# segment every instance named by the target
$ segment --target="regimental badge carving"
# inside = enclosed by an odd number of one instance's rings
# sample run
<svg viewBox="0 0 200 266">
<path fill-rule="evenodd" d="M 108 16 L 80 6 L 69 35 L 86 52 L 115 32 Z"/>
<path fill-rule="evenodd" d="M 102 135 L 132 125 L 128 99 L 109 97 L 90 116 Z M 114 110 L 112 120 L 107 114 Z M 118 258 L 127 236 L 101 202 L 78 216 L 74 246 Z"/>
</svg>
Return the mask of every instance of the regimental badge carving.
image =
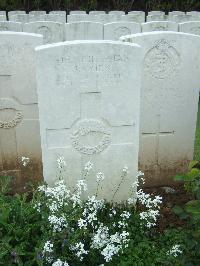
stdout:
<svg viewBox="0 0 200 266">
<path fill-rule="evenodd" d="M 72 142 L 72 146 L 78 151 L 83 154 L 91 155 L 100 153 L 101 152 L 107 148 L 111 142 L 111 134 L 103 122 L 100 121 L 95 119 L 84 119 L 80 121 L 79 121 L 75 127 L 75 129 L 72 134 L 71 136 Z"/>
<path fill-rule="evenodd" d="M 46 26 L 41 26 L 35 31 L 37 32 L 35 33 L 42 34 L 44 38 L 44 42 L 46 43 L 50 43 L 52 39 L 52 33 L 50 29 Z"/>
<path fill-rule="evenodd" d="M 144 70 L 146 74 L 158 79 L 164 79 L 176 75 L 178 71 L 180 63 L 180 56 L 176 49 L 167 41 L 165 39 L 161 39 L 155 43 L 154 47 L 149 50 L 146 55 L 144 61 Z"/>
<path fill-rule="evenodd" d="M 120 27 L 114 30 L 114 35 L 117 40 L 121 37 L 127 35 L 131 34 L 131 30 L 129 28 L 125 27 Z"/>
<path fill-rule="evenodd" d="M 22 112 L 18 111 L 17 111 L 14 118 L 12 120 L 8 121 L 0 121 L 0 128 L 8 129 L 16 126 L 21 122 L 23 117 Z"/>
</svg>

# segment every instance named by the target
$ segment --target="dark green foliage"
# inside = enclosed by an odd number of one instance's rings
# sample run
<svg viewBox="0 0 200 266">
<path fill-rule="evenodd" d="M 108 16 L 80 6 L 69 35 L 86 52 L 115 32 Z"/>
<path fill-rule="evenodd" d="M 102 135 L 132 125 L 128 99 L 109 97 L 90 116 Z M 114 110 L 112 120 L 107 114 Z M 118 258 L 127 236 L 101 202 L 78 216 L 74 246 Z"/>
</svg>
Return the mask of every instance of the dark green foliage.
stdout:
<svg viewBox="0 0 200 266">
<path fill-rule="evenodd" d="M 162 10 L 167 12 L 171 10 L 180 10 L 185 11 L 196 10 L 200 10 L 200 0 L 0 0 L 0 9 L 6 10 L 8 11 L 18 9 L 16 10 L 22 9 L 27 11 L 34 10 L 65 10 L 67 11 L 75 9 L 91 10 L 122 10 L 126 11 L 135 10 L 142 10 L 146 12 L 150 10 Z"/>
</svg>

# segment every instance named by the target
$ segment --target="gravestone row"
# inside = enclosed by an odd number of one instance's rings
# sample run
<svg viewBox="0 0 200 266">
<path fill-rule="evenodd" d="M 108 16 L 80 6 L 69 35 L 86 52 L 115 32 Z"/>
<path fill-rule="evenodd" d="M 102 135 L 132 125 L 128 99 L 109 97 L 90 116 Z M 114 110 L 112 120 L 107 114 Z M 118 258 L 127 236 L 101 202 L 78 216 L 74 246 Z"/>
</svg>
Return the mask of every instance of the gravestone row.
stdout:
<svg viewBox="0 0 200 266">
<path fill-rule="evenodd" d="M 50 185 L 54 182 L 57 174 L 56 161 L 57 157 L 64 156 L 67 166 L 63 177 L 72 187 L 83 170 L 86 162 L 90 161 L 94 163 L 94 168 L 89 179 L 89 190 L 94 192 L 96 172 L 104 172 L 106 180 L 101 193 L 104 198 L 111 200 L 111 191 L 116 189 L 120 182 L 123 167 L 127 166 L 129 171 L 115 200 L 123 200 L 128 197 L 130 185 L 136 178 L 138 168 L 146 173 L 147 185 L 166 185 L 170 183 L 171 176 L 178 172 L 184 172 L 193 155 L 195 130 L 198 102 L 198 92 L 200 84 L 199 68 L 200 64 L 200 37 L 183 33 L 173 32 L 155 32 L 130 35 L 121 38 L 121 42 L 99 40 L 66 42 L 43 46 L 34 48 L 42 43 L 42 37 L 34 34 L 22 33 L 0 32 L 0 39 L 1 50 L 0 59 L 0 174 L 8 174 L 16 177 L 18 184 L 26 177 L 37 178 L 41 173 L 41 146 L 42 150 L 43 173 L 45 179 Z M 19 163 L 22 156 L 29 157 L 35 169 L 27 173 Z"/>
</svg>

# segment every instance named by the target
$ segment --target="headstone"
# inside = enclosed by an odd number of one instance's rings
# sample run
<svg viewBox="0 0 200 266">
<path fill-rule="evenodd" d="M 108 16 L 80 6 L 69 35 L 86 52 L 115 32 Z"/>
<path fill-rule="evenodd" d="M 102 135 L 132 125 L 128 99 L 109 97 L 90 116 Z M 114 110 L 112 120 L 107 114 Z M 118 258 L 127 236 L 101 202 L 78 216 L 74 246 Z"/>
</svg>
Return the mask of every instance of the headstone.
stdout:
<svg viewBox="0 0 200 266">
<path fill-rule="evenodd" d="M 45 21 L 50 21 L 62 23 L 66 23 L 66 16 L 61 15 L 57 14 L 46 14 L 45 17 Z"/>
<path fill-rule="evenodd" d="M 181 32 L 193 34 L 198 35 L 200 35 L 200 21 L 192 21 L 194 22 L 190 22 L 180 23 L 179 26 L 179 31 Z"/>
<path fill-rule="evenodd" d="M 1 51 L 0 56 L 0 136 L 0 176 L 5 175 L 15 177 L 14 182 L 14 188 L 19 190 L 24 187 L 25 180 L 38 180 L 42 177 L 41 168 L 41 150 L 39 129 L 38 112 L 36 87 L 35 66 L 35 47 L 42 44 L 42 36 L 31 34 L 8 32 L 0 32 L 0 47 Z M 30 158 L 30 167 L 32 168 L 22 166 L 21 159 L 24 156 Z"/>
<path fill-rule="evenodd" d="M 168 17 L 164 14 L 156 14 L 152 15 L 148 15 L 146 18 L 147 23 L 148 22 L 153 21 L 165 21 L 167 18 Z"/>
<path fill-rule="evenodd" d="M 112 10 L 114 11 L 110 11 L 109 14 L 120 15 L 125 15 L 125 12 L 124 11 Z"/>
<path fill-rule="evenodd" d="M 169 17 L 175 15 L 185 15 L 185 12 L 181 11 L 172 11 L 168 13 Z"/>
<path fill-rule="evenodd" d="M 96 20 L 97 22 L 105 24 L 113 22 L 116 22 L 120 20 L 118 16 L 114 14 L 100 14 L 95 16 L 98 18 Z"/>
<path fill-rule="evenodd" d="M 45 15 L 46 13 L 46 11 L 36 10 L 32 11 L 30 11 L 29 14 L 36 15 L 36 16 L 41 15 Z"/>
<path fill-rule="evenodd" d="M 71 15 L 67 15 L 67 22 L 76 22 L 85 21 L 89 21 L 89 15 L 87 14 L 69 14 Z"/>
<path fill-rule="evenodd" d="M 103 40 L 103 25 L 102 23 L 90 22 L 76 22 L 72 23 L 66 23 L 65 26 L 65 39 L 66 41 L 77 40 Z"/>
<path fill-rule="evenodd" d="M 50 185 L 54 183 L 57 174 L 56 159 L 62 155 L 68 164 L 62 176 L 72 188 L 80 176 L 81 172 L 85 172 L 84 165 L 89 161 L 93 163 L 94 167 L 87 178 L 90 196 L 96 192 L 96 173 L 104 172 L 105 180 L 98 195 L 110 201 L 121 181 L 122 185 L 113 201 L 126 200 L 129 196 L 131 184 L 136 180 L 138 161 L 139 127 L 139 112 L 141 67 L 142 54 L 139 46 L 124 45 L 120 42 L 104 41 L 83 41 L 81 42 L 67 42 L 57 45 L 51 45 L 37 48 L 38 60 L 37 82 L 39 102 L 40 128 L 42 144 L 43 170 L 44 178 Z M 122 182 L 122 170 L 125 165 L 130 169 L 126 177 Z"/>
<path fill-rule="evenodd" d="M 34 13 L 30 13 L 29 16 L 29 22 L 33 22 L 44 21 L 46 20 L 46 14 L 39 14 L 35 13 L 34 15 Z"/>
<path fill-rule="evenodd" d="M 141 31 L 141 25 L 137 23 L 131 22 L 112 22 L 114 23 L 109 23 L 104 25 L 104 39 L 107 40 L 119 40 L 120 37 L 123 36 L 131 34 L 140 33 Z"/>
<path fill-rule="evenodd" d="M 142 32 L 146 32 L 159 31 L 174 31 L 178 32 L 178 24 L 174 22 L 168 21 L 156 21 L 152 22 L 142 23 Z"/>
<path fill-rule="evenodd" d="M 191 12 L 187 12 L 186 15 L 190 16 L 190 20 L 193 21 L 200 21 L 200 12 L 198 11 L 189 11 Z"/>
<path fill-rule="evenodd" d="M 54 11 L 50 11 L 49 14 L 57 14 L 61 16 L 65 16 L 66 18 L 66 11 L 56 10 Z"/>
<path fill-rule="evenodd" d="M 0 15 L 0 21 L 7 21 L 7 19 L 5 15 Z"/>
<path fill-rule="evenodd" d="M 89 14 L 92 15 L 106 14 L 106 12 L 105 11 L 101 11 L 93 10 L 95 11 L 90 11 Z"/>
<path fill-rule="evenodd" d="M 18 22 L 14 22 L 6 21 L 7 22 L 3 21 L 5 22 L 0 22 L 0 31 L 10 31 L 21 32 L 22 30 L 22 24 Z"/>
<path fill-rule="evenodd" d="M 6 16 L 6 11 L 0 11 L 0 15 L 2 15 Z"/>
<path fill-rule="evenodd" d="M 122 15 L 121 18 L 122 21 L 127 21 L 132 22 L 141 23 L 145 22 L 145 14 L 144 12 L 142 13 L 137 13 L 139 14 L 135 13 L 136 14 L 132 13 L 134 14 L 131 13 L 127 15 Z"/>
<path fill-rule="evenodd" d="M 25 32 L 29 32 L 38 34 L 42 34 L 44 39 L 43 40 L 44 44 L 58 42 L 62 42 L 64 39 L 64 25 L 60 23 L 47 21 L 43 21 L 45 22 L 33 22 L 24 24 L 23 31 Z"/>
<path fill-rule="evenodd" d="M 150 15 L 165 15 L 165 12 L 161 11 L 149 11 L 148 13 L 148 17 Z"/>
<path fill-rule="evenodd" d="M 70 11 L 69 15 L 70 13 L 70 15 L 77 14 L 86 14 L 86 11 L 74 10 L 75 11 Z"/>
<path fill-rule="evenodd" d="M 30 19 L 31 21 L 34 17 L 33 15 L 25 14 L 17 14 L 13 15 L 10 15 L 9 20 L 10 21 L 15 22 L 19 22 L 23 24 L 26 23 L 30 22 Z"/>
<path fill-rule="evenodd" d="M 193 18 L 192 17 L 191 15 L 181 14 L 179 15 L 173 15 L 170 17 L 169 15 L 168 19 L 171 21 L 173 21 L 177 23 L 181 23 L 184 22 L 189 21 Z"/>
<path fill-rule="evenodd" d="M 193 159 L 193 152 L 198 105 L 200 81 L 199 69 L 200 61 L 200 38 L 197 36 L 183 33 L 173 32 L 152 32 L 122 37 L 121 40 L 139 44 L 144 50 L 144 54 L 141 97 L 140 138 L 140 145 L 139 168 L 145 173 L 147 186 L 162 185 L 169 185 L 172 181 L 172 177 L 177 173 L 182 173 L 187 170 L 188 162 Z"/>
<path fill-rule="evenodd" d="M 10 16 L 16 15 L 19 14 L 26 14 L 26 12 L 22 10 L 17 10 L 13 11 L 9 11 L 8 13 L 8 17 L 10 21 Z"/>
</svg>

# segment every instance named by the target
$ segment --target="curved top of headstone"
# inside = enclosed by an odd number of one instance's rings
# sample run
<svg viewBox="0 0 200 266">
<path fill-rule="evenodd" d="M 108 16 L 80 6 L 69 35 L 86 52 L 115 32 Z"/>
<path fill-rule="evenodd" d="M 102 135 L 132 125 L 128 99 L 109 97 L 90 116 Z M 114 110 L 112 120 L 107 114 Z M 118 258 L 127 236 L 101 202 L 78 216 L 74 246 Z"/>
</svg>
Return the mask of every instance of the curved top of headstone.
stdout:
<svg viewBox="0 0 200 266">
<path fill-rule="evenodd" d="M 20 32 L 4 31 L 0 31 L 0 36 L 4 36 L 2 35 L 9 36 L 14 36 L 23 37 L 27 37 L 28 39 L 28 37 L 32 38 L 30 37 L 39 38 L 43 38 L 41 34 L 30 33 L 24 32 Z"/>
<path fill-rule="evenodd" d="M 121 41 L 103 40 L 76 40 L 74 41 L 68 41 L 57 43 L 42 45 L 35 48 L 36 52 L 37 51 L 48 49 L 53 49 L 58 47 L 62 47 L 74 45 L 84 45 L 93 44 L 91 45 L 98 44 L 112 44 L 120 46 L 127 45 L 127 46 L 131 46 L 139 48 L 141 48 L 141 46 L 140 45 L 127 42 L 123 43 Z"/>
</svg>

